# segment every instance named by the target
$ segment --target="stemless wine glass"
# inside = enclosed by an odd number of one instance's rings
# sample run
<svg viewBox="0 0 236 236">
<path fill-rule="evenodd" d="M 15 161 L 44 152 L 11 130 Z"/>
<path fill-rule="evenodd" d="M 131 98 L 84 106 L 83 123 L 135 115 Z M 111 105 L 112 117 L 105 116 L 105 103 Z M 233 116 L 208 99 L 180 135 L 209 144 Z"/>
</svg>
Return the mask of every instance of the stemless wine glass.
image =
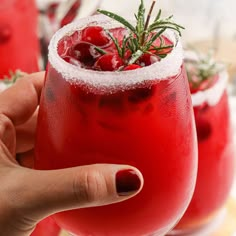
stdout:
<svg viewBox="0 0 236 236">
<path fill-rule="evenodd" d="M 125 235 L 163 235 L 173 227 L 183 214 L 191 199 L 195 184 L 197 168 L 197 149 L 196 134 L 191 99 L 185 69 L 184 71 L 181 45 L 173 32 L 168 32 L 166 36 L 177 45 L 167 57 L 152 65 L 137 70 L 118 72 L 104 72 L 85 69 L 67 63 L 60 56 L 66 48 L 62 48 L 61 45 L 68 46 L 68 36 L 72 40 L 77 40 L 73 33 L 84 28 L 89 25 L 100 25 L 106 29 L 121 27 L 119 23 L 115 23 L 106 17 L 97 15 L 92 17 L 82 19 L 59 30 L 52 39 L 49 48 L 49 61 L 44 88 L 42 94 L 38 121 L 35 164 L 37 169 L 45 170 L 71 167 L 97 163 L 106 163 L 129 164 L 138 168 L 144 176 L 144 186 L 141 192 L 133 198 L 121 203 L 98 207 L 68 211 L 56 214 L 54 218 L 61 227 L 74 235 Z"/>
<path fill-rule="evenodd" d="M 25 72 L 31 73 L 39 70 L 39 65 L 40 51 L 39 42 L 37 34 L 38 15 L 34 0 L 1 0 L 0 7 L 0 72 L 0 78 L 2 78 L 9 75 L 10 70 L 14 71 L 19 69 Z"/>
<path fill-rule="evenodd" d="M 216 82 L 211 85 L 208 89 L 194 93 L 192 97 L 196 122 L 198 140 L 199 160 L 198 176 L 195 191 L 193 197 L 187 210 L 183 217 L 175 229 L 169 234 L 172 235 L 190 236 L 207 235 L 218 228 L 224 218 L 225 212 L 224 205 L 230 193 L 234 178 L 234 157 L 233 130 L 231 126 L 227 92 L 226 89 L 228 74 L 226 68 L 212 77 Z"/>
</svg>

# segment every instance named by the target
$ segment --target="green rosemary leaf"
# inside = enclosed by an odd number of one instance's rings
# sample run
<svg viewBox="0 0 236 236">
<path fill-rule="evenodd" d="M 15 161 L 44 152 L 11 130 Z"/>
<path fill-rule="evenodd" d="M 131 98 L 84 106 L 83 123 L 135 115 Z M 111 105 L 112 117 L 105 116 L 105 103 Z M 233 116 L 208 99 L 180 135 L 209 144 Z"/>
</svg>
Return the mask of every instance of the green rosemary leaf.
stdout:
<svg viewBox="0 0 236 236">
<path fill-rule="evenodd" d="M 170 49 L 174 47 L 173 45 L 170 45 L 166 46 L 155 47 L 151 48 L 158 52 L 159 51 L 166 49 Z"/>
<path fill-rule="evenodd" d="M 143 50 L 148 51 L 152 45 L 157 39 L 158 38 L 159 38 L 166 29 L 167 28 L 164 28 L 162 29 L 158 32 L 152 36 L 152 37 L 149 41 L 145 46 L 145 49 Z"/>
<path fill-rule="evenodd" d="M 142 36 L 145 26 L 145 9 L 144 5 L 143 0 L 141 0 L 141 1 L 138 12 L 137 19 L 137 24 L 136 28 L 138 36 L 140 37 L 141 34 Z"/>
<path fill-rule="evenodd" d="M 172 19 L 173 17 L 173 15 L 170 16 L 166 18 L 167 21 Z"/>
<path fill-rule="evenodd" d="M 139 48 L 139 43 L 137 38 L 135 36 L 132 40 L 133 43 L 135 47 L 136 52 Z"/>
<path fill-rule="evenodd" d="M 154 21 L 155 22 L 159 20 L 161 16 L 162 13 L 161 8 L 158 12 L 158 13 Z"/>
<path fill-rule="evenodd" d="M 122 49 L 121 47 L 122 51 L 122 58 L 124 58 L 126 50 L 126 46 L 129 39 L 129 37 L 124 36 L 123 38 L 122 45 Z"/>
<path fill-rule="evenodd" d="M 119 44 L 118 39 L 113 36 L 108 30 L 105 30 L 106 34 L 107 33 L 114 43 L 116 47 L 118 53 L 121 58 L 122 56 L 122 50 Z"/>
<path fill-rule="evenodd" d="M 3 81 L 3 83 L 7 85 L 11 85 L 15 83 L 19 78 L 23 77 L 26 73 L 23 72 L 19 70 L 16 70 L 15 72 L 11 70 L 9 72 L 9 78 L 8 76 L 4 76 Z"/>
<path fill-rule="evenodd" d="M 122 17 L 114 13 L 104 10 L 98 10 L 98 12 L 107 16 L 117 21 L 123 25 L 130 31 L 129 35 L 124 36 L 121 42 L 116 39 L 112 34 L 107 31 L 107 33 L 115 44 L 118 53 L 120 57 L 127 61 L 125 57 L 127 51 L 130 51 L 131 55 L 131 58 L 128 62 L 128 64 L 132 64 L 136 62 L 144 53 L 153 53 L 153 49 L 157 54 L 162 53 L 159 57 L 165 57 L 168 52 L 166 54 L 160 51 L 166 49 L 171 48 L 175 45 L 165 45 L 165 38 L 161 37 L 164 32 L 168 29 L 175 30 L 181 37 L 181 30 L 185 28 L 177 24 L 172 21 L 173 15 L 163 19 L 161 17 L 163 11 L 159 10 L 153 23 L 150 24 L 151 18 L 152 13 L 156 3 L 156 0 L 153 0 L 151 6 L 149 10 L 146 15 L 146 10 L 144 4 L 144 0 L 140 0 L 140 4 L 138 10 L 138 12 L 134 15 L 136 20 L 136 24 L 134 26 Z M 153 45 L 158 38 L 160 39 L 160 45 L 157 46 Z M 148 50 L 152 49 L 152 51 Z"/>
<path fill-rule="evenodd" d="M 135 52 L 132 56 L 128 64 L 130 65 L 131 64 L 135 63 L 143 54 L 144 53 L 140 50 L 139 50 Z"/>
<path fill-rule="evenodd" d="M 166 19 L 162 20 L 156 21 L 149 26 L 150 27 L 158 25 L 162 25 L 167 24 L 173 25 L 182 29 L 186 29 L 184 27 L 180 25 Z"/>
<path fill-rule="evenodd" d="M 131 52 L 132 54 L 135 53 L 135 47 L 131 41 L 132 41 L 129 37 L 129 40 L 127 42 L 127 47 Z"/>
<path fill-rule="evenodd" d="M 102 54 L 103 55 L 107 54 L 108 53 L 104 50 L 98 47 L 93 48 L 98 52 Z"/>
<path fill-rule="evenodd" d="M 135 27 L 132 27 L 134 26 L 127 21 L 127 20 L 120 16 L 116 14 L 109 11 L 98 9 L 97 11 L 100 13 L 105 15 L 119 22 L 128 28 L 134 33 L 136 33 L 136 31 Z"/>
<path fill-rule="evenodd" d="M 167 29 L 171 29 L 178 32 L 178 33 L 181 37 L 181 33 L 180 29 L 179 29 L 175 27 L 170 25 L 171 26 L 165 25 L 161 26 L 163 25 L 158 25 L 154 27 L 153 27 L 151 31 L 152 32 L 157 30 L 164 29 L 164 28 Z"/>
</svg>

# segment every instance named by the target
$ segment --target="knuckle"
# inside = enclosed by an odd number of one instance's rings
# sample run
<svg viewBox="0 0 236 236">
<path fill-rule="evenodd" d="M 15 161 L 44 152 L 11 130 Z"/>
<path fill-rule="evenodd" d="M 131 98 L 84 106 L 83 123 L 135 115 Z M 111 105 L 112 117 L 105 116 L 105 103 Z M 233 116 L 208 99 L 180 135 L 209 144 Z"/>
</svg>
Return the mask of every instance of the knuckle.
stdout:
<svg viewBox="0 0 236 236">
<path fill-rule="evenodd" d="M 75 180 L 73 186 L 73 190 L 76 198 L 79 202 L 86 203 L 95 203 L 101 201 L 107 194 L 107 187 L 106 181 L 103 175 L 97 171 L 85 171 L 81 173 L 80 174 L 79 178 L 75 178 Z"/>
</svg>

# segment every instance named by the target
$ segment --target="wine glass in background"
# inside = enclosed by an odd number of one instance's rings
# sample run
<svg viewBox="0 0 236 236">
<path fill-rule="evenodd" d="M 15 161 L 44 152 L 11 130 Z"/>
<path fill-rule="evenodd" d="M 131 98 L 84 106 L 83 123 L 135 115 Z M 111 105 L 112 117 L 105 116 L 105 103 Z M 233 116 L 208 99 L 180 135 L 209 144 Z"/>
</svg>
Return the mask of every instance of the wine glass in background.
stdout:
<svg viewBox="0 0 236 236">
<path fill-rule="evenodd" d="M 215 61 L 211 55 L 204 54 L 200 56 L 194 52 L 186 53 L 186 64 L 192 96 L 198 139 L 198 155 L 199 161 L 197 182 L 194 194 L 189 206 L 183 217 L 173 231 L 169 235 L 187 236 L 208 235 L 216 230 L 222 223 L 226 214 L 225 205 L 230 193 L 234 179 L 235 165 L 235 158 L 233 136 L 233 132 L 229 107 L 227 90 L 228 74 L 225 65 Z"/>
<path fill-rule="evenodd" d="M 127 201 L 111 205 L 68 211 L 56 214 L 54 218 L 61 227 L 74 235 L 163 235 L 173 227 L 183 214 L 191 199 L 195 184 L 197 168 L 197 157 L 196 136 L 191 101 L 186 74 L 183 66 L 182 49 L 179 40 L 176 46 L 166 58 L 149 66 L 131 71 L 111 72 L 93 71 L 88 65 L 88 69 L 80 68 L 79 63 L 71 64 L 62 59 L 69 48 L 73 48 L 81 40 L 79 31 L 88 26 L 100 25 L 113 32 L 118 38 L 123 39 L 124 29 L 106 17 L 97 15 L 69 25 L 58 31 L 53 38 L 49 47 L 49 60 L 45 85 L 43 89 L 38 122 L 35 165 L 37 169 L 57 169 L 96 163 L 118 163 L 134 165 L 143 173 L 145 183 L 144 187 L 138 195 Z M 172 31 L 166 37 L 175 44 L 176 36 Z M 103 50 L 112 50 L 112 44 L 108 44 Z"/>
<path fill-rule="evenodd" d="M 100 4 L 101 0 L 37 0 L 37 4 L 40 16 L 39 18 L 40 36 L 39 34 L 41 45 L 41 50 L 44 63 L 44 68 L 47 64 L 48 46 L 49 42 L 54 33 L 59 29 L 69 23 L 76 20 L 76 19 L 86 17 L 95 13 Z"/>
<path fill-rule="evenodd" d="M 35 72 L 39 70 L 40 66 L 40 47 L 39 45 L 37 28 L 38 14 L 36 6 L 34 0 L 1 0 L 0 9 L 0 74 L 0 78 L 4 78 L 4 76 L 9 76 L 9 72 L 19 70 L 29 73 Z"/>
</svg>

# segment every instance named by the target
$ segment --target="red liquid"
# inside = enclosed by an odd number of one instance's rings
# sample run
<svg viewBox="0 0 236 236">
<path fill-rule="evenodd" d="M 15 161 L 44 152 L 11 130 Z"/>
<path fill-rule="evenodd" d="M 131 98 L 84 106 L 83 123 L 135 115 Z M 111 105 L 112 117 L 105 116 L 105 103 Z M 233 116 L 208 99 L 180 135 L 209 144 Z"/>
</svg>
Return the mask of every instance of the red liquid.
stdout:
<svg viewBox="0 0 236 236">
<path fill-rule="evenodd" d="M 133 165 L 140 169 L 144 176 L 145 182 L 144 188 L 139 195 L 128 201 L 109 206 L 87 209 L 83 209 L 61 213 L 54 216 L 58 224 L 67 230 L 79 235 L 142 235 L 157 231 L 164 227 L 170 227 L 180 218 L 190 198 L 195 179 L 196 165 L 194 142 L 195 141 L 191 107 L 184 70 L 178 77 L 152 85 L 152 89 L 136 90 L 121 92 L 111 95 L 103 95 L 87 94 L 80 88 L 67 82 L 49 66 L 45 87 L 42 96 L 38 128 L 36 155 L 36 169 L 56 169 L 95 163 L 125 163 Z"/>
<path fill-rule="evenodd" d="M 194 187 L 197 167 L 195 127 L 193 120 L 193 114 L 188 84 L 185 71 L 182 66 L 180 73 L 174 77 L 156 82 L 154 77 L 152 81 L 132 89 L 100 95 L 92 92 L 85 87 L 68 82 L 49 64 L 44 88 L 42 93 L 38 123 L 36 150 L 36 168 L 50 170 L 97 163 L 129 164 L 138 168 L 144 176 L 144 187 L 138 195 L 127 201 L 107 206 L 69 211 L 57 214 L 54 217 L 57 223 L 63 228 L 76 235 L 86 236 L 91 235 L 101 236 L 106 235 L 116 236 L 148 235 L 154 233 L 161 236 L 168 231 L 180 219 L 190 200 Z M 71 36 L 67 36 L 59 45 L 58 50 L 60 55 L 64 55 L 63 45 L 72 46 L 74 40 L 78 40 L 79 34 L 75 33 Z M 119 27 L 112 32 L 118 35 L 124 31 Z M 111 45 L 107 50 L 111 51 L 115 48 Z"/>
<path fill-rule="evenodd" d="M 49 217 L 45 219 L 38 224 L 37 225 L 35 229 L 31 235 L 32 236 L 59 236 L 60 232 L 61 231 L 59 227 L 54 221 L 52 218 Z"/>
<path fill-rule="evenodd" d="M 184 229 L 196 228 L 205 224 L 212 220 L 212 219 L 223 206 L 227 199 L 232 185 L 234 174 L 234 155 L 233 150 L 232 129 L 230 123 L 230 117 L 228 103 L 228 98 L 226 92 L 225 92 L 218 104 L 214 106 L 209 106 L 206 104 L 194 108 L 198 137 L 199 159 L 199 167 L 196 187 L 193 198 L 184 216 L 180 222 L 177 228 Z"/>
<path fill-rule="evenodd" d="M 37 21 L 37 11 L 34 0 L 1 0 L 0 9 L 0 74 L 0 78 L 6 75 L 8 75 L 10 70 L 14 71 L 18 69 L 29 73 L 34 72 L 39 70 L 38 62 L 40 53 L 39 50 L 39 43 L 37 35 L 38 22 Z"/>
</svg>

